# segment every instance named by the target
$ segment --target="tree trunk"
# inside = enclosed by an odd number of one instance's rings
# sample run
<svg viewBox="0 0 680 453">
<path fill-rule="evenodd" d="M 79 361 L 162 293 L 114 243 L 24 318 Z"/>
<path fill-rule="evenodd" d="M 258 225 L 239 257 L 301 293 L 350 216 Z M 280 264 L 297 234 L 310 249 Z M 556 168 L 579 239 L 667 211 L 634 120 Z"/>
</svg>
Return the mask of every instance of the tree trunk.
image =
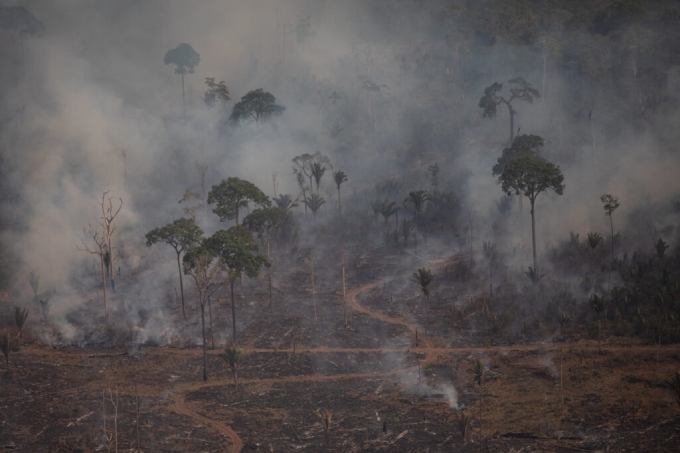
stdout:
<svg viewBox="0 0 680 453">
<path fill-rule="evenodd" d="M 182 98 L 183 104 L 182 117 L 185 118 L 185 98 L 184 79 L 184 74 L 182 73 L 181 72 L 182 90 Z"/>
<path fill-rule="evenodd" d="M 236 347 L 236 322 L 235 317 L 236 319 L 235 309 L 234 288 L 234 281 L 231 281 L 231 288 L 232 310 L 232 317 L 233 339 L 233 347 Z"/>
<path fill-rule="evenodd" d="M 106 288 L 106 275 L 104 261 L 104 255 L 100 254 L 101 267 L 102 279 L 103 291 L 105 310 L 105 316 L 108 317 L 108 304 Z"/>
<path fill-rule="evenodd" d="M 271 308 L 273 307 L 272 284 L 272 268 L 271 264 L 270 241 L 270 237 L 268 232 L 267 237 L 267 253 L 269 264 L 268 275 L 269 297 L 269 307 Z"/>
<path fill-rule="evenodd" d="M 613 221 L 612 216 L 610 213 L 610 217 L 611 235 L 611 239 L 612 259 L 612 264 L 614 261 L 614 240 Z"/>
<path fill-rule="evenodd" d="M 534 209 L 535 199 L 530 199 L 531 207 L 531 211 L 532 233 L 532 244 L 533 260 L 534 271 L 537 275 L 538 273 L 537 257 L 536 248 L 535 222 L 535 211 Z"/>
<path fill-rule="evenodd" d="M 426 300 L 425 304 L 426 314 L 426 319 L 429 326 L 429 294 L 426 294 Z"/>
<path fill-rule="evenodd" d="M 338 199 L 339 217 L 341 223 L 342 221 L 341 205 L 340 190 L 339 185 L 338 187 Z"/>
<path fill-rule="evenodd" d="M 313 255 L 310 260 L 311 272 L 312 295 L 313 302 L 315 321 L 316 324 L 318 322 L 317 311 L 316 303 L 315 286 L 314 272 L 313 259 Z"/>
<path fill-rule="evenodd" d="M 113 250 L 110 237 L 109 237 L 108 241 L 109 255 L 110 277 L 111 283 L 112 293 L 115 293 L 115 272 L 114 259 Z"/>
<path fill-rule="evenodd" d="M 180 260 L 180 252 L 178 252 L 177 255 L 177 259 L 179 274 L 180 285 L 181 301 L 182 310 L 183 316 L 186 321 L 187 317 L 185 309 L 185 302 L 183 286 L 183 277 L 182 268 Z"/>
<path fill-rule="evenodd" d="M 203 347 L 203 380 L 207 381 L 208 377 L 207 376 L 207 347 L 206 343 L 205 322 L 205 303 L 202 299 L 203 295 L 199 290 L 199 295 L 201 310 L 202 331 Z"/>
<path fill-rule="evenodd" d="M 345 327 L 346 329 L 348 326 L 347 314 L 346 297 L 345 272 L 344 251 L 344 247 L 341 253 L 342 259 L 342 279 L 343 301 L 343 311 Z"/>
<path fill-rule="evenodd" d="M 211 340 L 211 346 L 213 350 L 215 347 L 213 329 L 212 320 L 211 299 L 209 295 L 208 296 L 207 300 L 208 298 L 209 318 L 209 324 Z"/>
</svg>

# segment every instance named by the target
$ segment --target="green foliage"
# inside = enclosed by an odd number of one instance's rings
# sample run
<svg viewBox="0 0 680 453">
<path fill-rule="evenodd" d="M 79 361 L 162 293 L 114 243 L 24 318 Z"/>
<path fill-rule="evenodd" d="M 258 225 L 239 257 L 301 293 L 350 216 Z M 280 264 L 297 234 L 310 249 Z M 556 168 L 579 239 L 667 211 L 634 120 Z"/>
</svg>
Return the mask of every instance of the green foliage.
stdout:
<svg viewBox="0 0 680 453">
<path fill-rule="evenodd" d="M 480 359 L 475 359 L 473 363 L 473 378 L 474 376 L 473 382 L 481 386 L 483 382 L 484 370 L 484 366 Z"/>
<path fill-rule="evenodd" d="M 422 190 L 416 191 L 411 191 L 405 199 L 404 202 L 405 205 L 412 205 L 414 210 L 414 217 L 416 220 L 422 212 L 425 206 L 425 203 L 430 199 L 430 195 L 426 191 Z"/>
<path fill-rule="evenodd" d="M 597 247 L 603 240 L 603 238 L 599 233 L 595 232 L 589 232 L 587 236 L 587 243 L 594 252 Z"/>
<path fill-rule="evenodd" d="M 200 63 L 200 56 L 192 47 L 192 46 L 186 43 L 182 43 L 175 48 L 168 51 L 164 58 L 164 63 L 168 65 L 172 64 L 176 65 L 175 74 L 186 74 L 195 72 L 195 67 Z"/>
<path fill-rule="evenodd" d="M 243 349 L 241 349 L 234 347 L 226 347 L 224 351 L 220 356 L 231 369 L 235 385 L 237 382 L 237 373 L 239 368 L 245 357 L 245 353 Z"/>
<path fill-rule="evenodd" d="M 147 246 L 151 246 L 157 243 L 162 242 L 172 246 L 178 254 L 194 246 L 200 242 L 203 236 L 203 232 L 193 219 L 185 218 L 180 218 L 162 227 L 151 230 L 145 236 Z"/>
<path fill-rule="evenodd" d="M 339 171 L 334 172 L 332 173 L 334 181 L 336 185 L 338 190 L 340 190 L 340 185 L 347 181 L 347 176 L 344 172 L 339 170 Z"/>
<path fill-rule="evenodd" d="M 233 226 L 226 230 L 219 230 L 212 236 L 206 240 L 206 246 L 220 261 L 225 266 L 230 269 L 230 280 L 234 281 L 241 273 L 245 273 L 249 277 L 256 277 L 259 273 L 260 268 L 264 265 L 268 265 L 266 258 L 264 256 L 257 254 L 258 248 L 250 231 L 245 226 Z"/>
<path fill-rule="evenodd" d="M 482 116 L 485 118 L 492 118 L 496 116 L 497 111 L 497 107 L 500 103 L 504 103 L 509 106 L 515 100 L 520 100 L 525 102 L 532 103 L 535 98 L 540 97 L 540 93 L 522 77 L 516 77 L 508 81 L 510 88 L 510 96 L 508 97 L 501 95 L 503 84 L 496 82 L 484 89 L 484 94 L 480 99 L 478 105 L 482 110 Z"/>
<path fill-rule="evenodd" d="M 535 268 L 531 266 L 528 266 L 528 270 L 524 272 L 524 273 L 534 285 L 540 282 L 540 281 L 544 276 L 545 278 L 545 274 L 540 273 L 540 269 L 537 265 Z"/>
<path fill-rule="evenodd" d="M 199 202 L 195 205 L 185 206 L 183 209 L 186 215 L 190 216 L 194 221 L 196 218 L 196 213 L 201 210 L 204 206 L 202 202 L 202 195 L 191 188 L 187 188 L 184 195 L 178 202 L 178 204 L 190 202 L 192 200 L 196 200 Z"/>
<path fill-rule="evenodd" d="M 224 104 L 231 99 L 230 96 L 230 92 L 227 86 L 225 81 L 215 82 L 215 78 L 210 78 L 206 77 L 205 82 L 207 88 L 202 99 L 208 108 L 213 108 L 218 100 Z"/>
<path fill-rule="evenodd" d="M 235 219 L 237 226 L 239 223 L 239 211 L 247 206 L 249 201 L 260 207 L 268 207 L 271 203 L 269 199 L 257 186 L 250 182 L 236 177 L 230 177 L 226 180 L 222 180 L 219 185 L 213 185 L 208 195 L 208 204 L 216 204 L 213 212 L 218 215 L 221 221 L 223 221 Z"/>
<path fill-rule="evenodd" d="M 378 213 L 383 216 L 386 226 L 389 225 L 389 218 L 396 213 L 396 203 L 392 202 L 387 199 L 381 201 L 377 199 L 374 205 L 377 209 Z"/>
<path fill-rule="evenodd" d="M 317 192 L 318 192 L 321 180 L 326 171 L 326 167 L 320 162 L 316 161 L 311 163 L 311 173 L 315 183 L 316 183 Z"/>
<path fill-rule="evenodd" d="M 547 190 L 552 190 L 559 195 L 563 195 L 564 185 L 564 177 L 559 167 L 544 159 L 538 156 L 533 156 L 525 155 L 514 159 L 508 162 L 499 178 L 501 183 L 502 190 L 508 195 L 515 193 L 524 195 L 533 203 L 539 194 Z"/>
<path fill-rule="evenodd" d="M 286 107 L 276 104 L 276 99 L 270 92 L 264 92 L 262 88 L 248 92 L 239 102 L 234 105 L 230 118 L 230 120 L 236 124 L 244 120 L 251 120 L 257 123 L 261 120 L 265 120 L 281 115 L 284 111 Z"/>
<path fill-rule="evenodd" d="M 427 297 L 430 295 L 431 284 L 434 279 L 435 275 L 429 269 L 425 268 L 421 268 L 412 274 L 413 280 L 420 288 L 424 295 Z"/>
<path fill-rule="evenodd" d="M 589 304 L 591 308 L 595 313 L 599 319 L 606 309 L 608 302 L 604 295 L 592 294 L 589 298 Z"/>
<path fill-rule="evenodd" d="M 534 157 L 539 156 L 539 151 L 544 147 L 544 141 L 542 137 L 535 135 L 523 134 L 514 138 L 511 146 L 507 148 L 503 149 L 501 157 L 498 158 L 497 162 L 492 168 L 492 175 L 498 177 L 502 174 L 505 168 L 509 162 L 519 157 L 526 156 L 530 156 Z"/>
<path fill-rule="evenodd" d="M 604 194 L 599 198 L 603 204 L 603 208 L 605 211 L 606 215 L 611 217 L 613 212 L 617 209 L 620 205 L 619 201 L 617 197 L 610 194 Z"/>
<path fill-rule="evenodd" d="M 291 209 L 298 206 L 297 200 L 294 200 L 291 194 L 281 194 L 277 197 L 273 198 L 273 200 L 278 207 L 286 212 L 290 212 Z"/>
<path fill-rule="evenodd" d="M 318 210 L 320 209 L 323 204 L 325 204 L 325 199 L 317 193 L 313 193 L 308 199 L 304 200 L 305 205 L 313 212 L 315 219 Z"/>
</svg>

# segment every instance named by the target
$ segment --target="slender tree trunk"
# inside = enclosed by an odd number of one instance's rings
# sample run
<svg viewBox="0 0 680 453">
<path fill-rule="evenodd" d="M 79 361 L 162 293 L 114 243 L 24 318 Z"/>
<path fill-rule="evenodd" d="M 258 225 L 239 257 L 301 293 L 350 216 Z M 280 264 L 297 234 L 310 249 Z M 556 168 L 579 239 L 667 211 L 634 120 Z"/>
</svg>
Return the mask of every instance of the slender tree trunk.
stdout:
<svg viewBox="0 0 680 453">
<path fill-rule="evenodd" d="M 207 347 L 206 342 L 205 319 L 205 301 L 202 299 L 203 295 L 199 290 L 199 295 L 201 310 L 202 332 L 203 345 L 202 350 L 203 348 L 203 380 L 206 381 L 208 380 L 207 373 Z"/>
<path fill-rule="evenodd" d="M 610 217 L 611 235 L 611 239 L 612 259 L 612 264 L 614 261 L 614 255 L 615 257 L 614 250 L 614 239 L 613 220 L 612 216 L 610 213 Z"/>
<path fill-rule="evenodd" d="M 231 288 L 232 310 L 232 317 L 233 339 L 233 347 L 236 347 L 237 343 L 236 334 L 236 317 L 235 308 L 234 287 L 234 282 L 232 279 L 231 284 Z"/>
<path fill-rule="evenodd" d="M 342 279 L 343 301 L 343 311 L 345 328 L 349 327 L 348 326 L 347 313 L 346 296 L 345 273 L 344 248 L 343 247 L 341 254 L 342 258 Z"/>
<path fill-rule="evenodd" d="M 184 74 L 182 73 L 181 72 L 182 91 L 182 98 L 183 104 L 182 117 L 185 118 L 185 98 L 184 79 Z"/>
<path fill-rule="evenodd" d="M 183 277 L 182 268 L 180 260 L 180 253 L 182 252 L 178 252 L 177 255 L 177 259 L 179 274 L 180 286 L 181 300 L 182 310 L 183 316 L 186 321 L 187 317 L 185 309 L 185 302 L 183 286 Z"/>
<path fill-rule="evenodd" d="M 532 244 L 533 260 L 534 272 L 538 273 L 537 257 L 536 248 L 535 222 L 535 208 L 534 210 L 535 199 L 530 199 L 531 207 L 531 211 L 532 233 Z"/>
<path fill-rule="evenodd" d="M 319 322 L 318 321 L 317 312 L 316 302 L 315 285 L 314 273 L 313 256 L 310 258 L 311 274 L 312 293 L 313 305 L 314 309 L 315 323 Z"/>
<path fill-rule="evenodd" d="M 267 237 L 267 254 L 269 263 L 268 274 L 269 297 L 269 307 L 272 308 L 273 306 L 272 283 L 272 267 L 271 262 L 270 241 L 270 237 L 268 232 Z"/>
<path fill-rule="evenodd" d="M 213 329 L 212 320 L 211 299 L 209 294 L 207 300 L 208 298 L 209 318 L 209 323 L 211 342 L 211 346 L 213 350 L 215 347 Z"/>
<path fill-rule="evenodd" d="M 105 316 L 108 317 L 108 304 L 106 288 L 106 274 L 104 262 L 104 255 L 100 254 L 101 265 L 102 281 L 103 291 L 105 310 Z"/>
<path fill-rule="evenodd" d="M 112 292 L 113 293 L 115 293 L 115 274 L 114 259 L 113 250 L 110 237 L 109 237 L 108 241 L 109 255 L 110 277 Z"/>
<path fill-rule="evenodd" d="M 340 193 L 340 189 L 338 185 L 338 199 L 339 217 L 341 223 L 342 221 L 341 202 Z"/>
<path fill-rule="evenodd" d="M 426 314 L 426 319 L 429 326 L 430 321 L 429 320 L 429 294 L 426 294 L 426 300 L 425 304 Z"/>
</svg>

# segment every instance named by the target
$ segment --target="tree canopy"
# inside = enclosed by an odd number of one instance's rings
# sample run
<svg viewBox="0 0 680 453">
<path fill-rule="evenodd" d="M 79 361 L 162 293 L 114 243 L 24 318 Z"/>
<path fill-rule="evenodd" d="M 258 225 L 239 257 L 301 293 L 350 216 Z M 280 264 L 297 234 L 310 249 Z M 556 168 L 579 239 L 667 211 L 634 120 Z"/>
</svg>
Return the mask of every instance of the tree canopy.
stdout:
<svg viewBox="0 0 680 453">
<path fill-rule="evenodd" d="M 550 189 L 554 190 L 557 194 L 562 195 L 564 188 L 564 177 L 559 167 L 539 156 L 526 155 L 515 158 L 508 163 L 499 178 L 501 183 L 502 189 L 508 196 L 514 193 L 525 195 L 533 203 L 539 194 Z"/>
<path fill-rule="evenodd" d="M 167 52 L 164 58 L 164 63 L 168 65 L 172 64 L 176 65 L 175 73 L 183 75 L 185 74 L 194 73 L 200 61 L 200 55 L 194 50 L 190 44 L 182 43 L 175 48 L 168 51 Z"/>
<path fill-rule="evenodd" d="M 518 157 L 529 155 L 537 156 L 539 151 L 544 145 L 544 141 L 542 137 L 535 135 L 527 134 L 523 134 L 514 138 L 511 146 L 503 150 L 501 155 L 492 169 L 492 174 L 498 177 L 502 174 L 507 164 L 512 160 Z"/>
<path fill-rule="evenodd" d="M 213 212 L 218 215 L 221 221 L 223 221 L 235 219 L 237 226 L 239 222 L 239 213 L 240 209 L 245 208 L 250 200 L 257 205 L 263 207 L 268 207 L 271 203 L 268 197 L 256 186 L 251 182 L 235 177 L 230 177 L 226 180 L 222 180 L 219 185 L 213 185 L 211 190 L 208 195 L 208 204 L 216 204 Z"/>
<path fill-rule="evenodd" d="M 276 104 L 276 99 L 270 92 L 266 92 L 261 88 L 248 92 L 239 102 L 234 105 L 230 120 L 236 124 L 244 120 L 250 120 L 258 124 L 260 120 L 265 120 L 275 116 L 281 115 L 284 111 L 286 107 Z"/>
</svg>

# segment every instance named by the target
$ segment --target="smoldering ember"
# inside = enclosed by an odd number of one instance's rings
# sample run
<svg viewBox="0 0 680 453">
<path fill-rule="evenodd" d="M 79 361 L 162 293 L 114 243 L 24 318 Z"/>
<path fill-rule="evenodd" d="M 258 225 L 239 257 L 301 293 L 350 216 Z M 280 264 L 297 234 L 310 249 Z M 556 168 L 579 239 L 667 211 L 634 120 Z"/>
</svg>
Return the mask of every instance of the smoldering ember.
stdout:
<svg viewBox="0 0 680 453">
<path fill-rule="evenodd" d="M 4 0 L 0 2 L 0 359 L 0 448 L 20 452 L 677 452 L 680 445 L 680 4 L 662 0 L 201 0 L 84 1 Z"/>
</svg>

